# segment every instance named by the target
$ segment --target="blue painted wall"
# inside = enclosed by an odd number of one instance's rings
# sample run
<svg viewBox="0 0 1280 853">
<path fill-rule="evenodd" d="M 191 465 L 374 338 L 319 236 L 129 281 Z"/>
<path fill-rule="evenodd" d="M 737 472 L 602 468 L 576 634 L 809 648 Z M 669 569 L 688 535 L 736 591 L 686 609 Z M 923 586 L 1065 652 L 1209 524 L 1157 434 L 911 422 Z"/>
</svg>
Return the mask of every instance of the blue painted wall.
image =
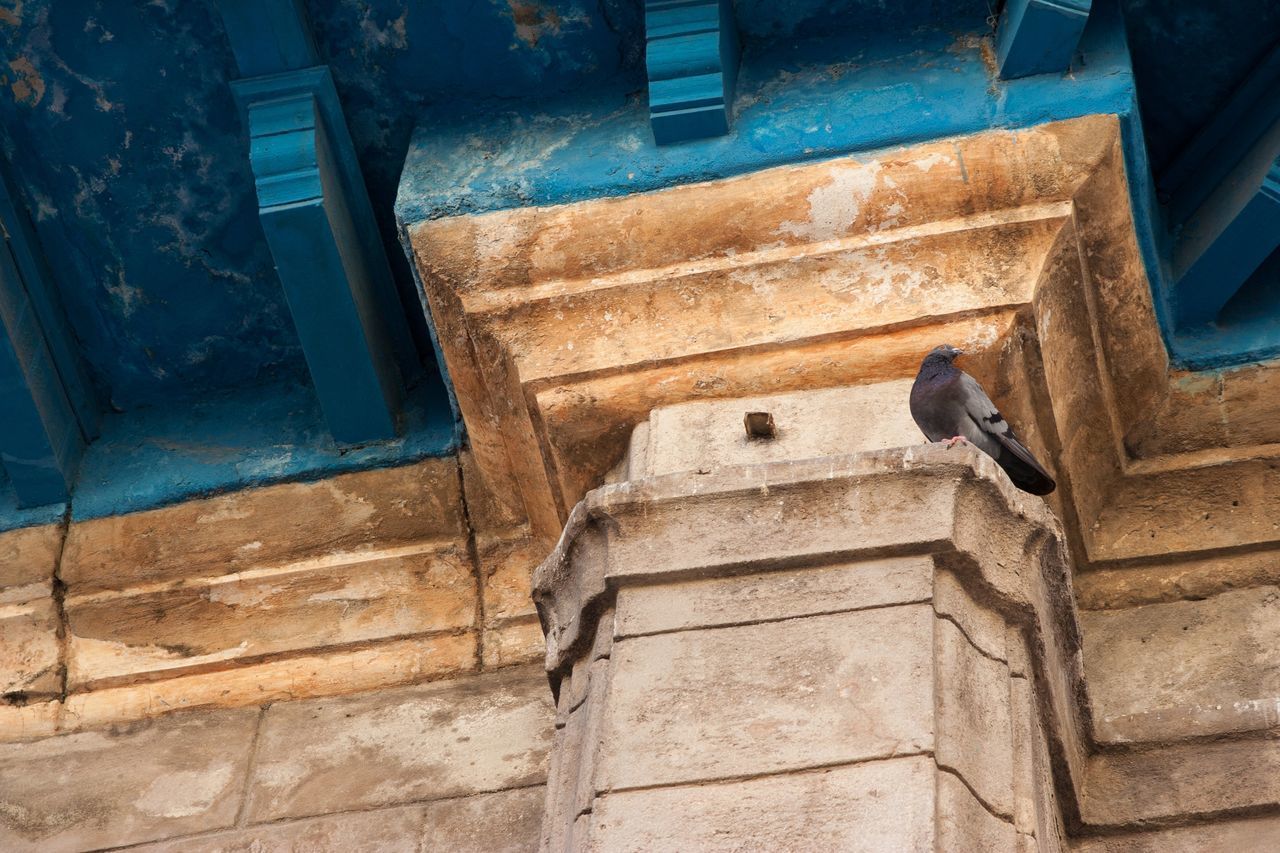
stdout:
<svg viewBox="0 0 1280 853">
<path fill-rule="evenodd" d="M 455 214 L 634 192 L 736 174 L 776 164 L 836 156 L 995 127 L 1019 127 L 1090 113 L 1134 113 L 1135 91 L 1123 37 L 1114 9 L 1095 15 L 1082 43 L 1088 63 L 1070 76 L 1047 75 L 1006 82 L 993 78 L 986 4 L 952 8 L 943 24 L 968 23 L 968 28 L 912 25 L 888 39 L 883 31 L 850 29 L 811 39 L 778 38 L 749 41 L 744 48 L 733 130 L 726 136 L 661 148 L 653 146 L 643 99 L 636 93 L 610 91 L 465 115 L 440 107 L 425 109 L 402 179 L 397 211 L 405 222 Z"/>
<path fill-rule="evenodd" d="M 1170 0 L 1123 0 L 1124 28 L 1114 0 L 1098 0 L 1081 46 L 1085 63 L 1071 73 L 999 82 L 990 63 L 991 4 L 983 0 L 736 0 L 744 56 L 733 130 L 728 136 L 661 149 L 653 146 L 644 100 L 642 3 L 637 0 L 478 0 L 424 4 L 415 0 L 306 0 L 320 60 L 331 68 L 418 349 L 431 362 L 429 332 L 398 237 L 397 209 L 403 220 L 628 192 L 994 127 L 1017 127 L 1097 111 L 1124 115 L 1135 205 L 1149 262 L 1158 278 L 1167 248 L 1145 153 L 1160 167 L 1178 152 L 1271 41 L 1280 10 L 1271 0 L 1199 5 Z M 442 383 L 433 379 L 411 393 L 408 431 L 397 441 L 343 453 L 328 439 L 258 218 L 247 138 L 227 83 L 239 75 L 214 4 L 158 0 L 28 0 L 0 5 L 0 144 L 35 223 L 105 418 L 101 438 L 89 448 L 73 503 L 75 515 L 98 515 L 150 506 L 253 482 L 306 477 L 451 451 L 458 436 Z M 1263 304 L 1279 262 L 1267 264 L 1234 307 Z M 29 522 L 4 509 L 6 487 L 0 482 L 0 527 Z M 1123 36 L 1125 28 L 1135 50 L 1131 67 Z"/>
</svg>

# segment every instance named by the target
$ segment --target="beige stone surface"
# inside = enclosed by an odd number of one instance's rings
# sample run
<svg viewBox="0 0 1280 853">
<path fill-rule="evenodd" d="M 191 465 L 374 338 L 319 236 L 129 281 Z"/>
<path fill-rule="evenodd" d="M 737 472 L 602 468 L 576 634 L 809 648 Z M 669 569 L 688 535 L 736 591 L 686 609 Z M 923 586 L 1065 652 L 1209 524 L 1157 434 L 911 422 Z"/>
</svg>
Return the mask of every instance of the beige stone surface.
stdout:
<svg viewBox="0 0 1280 853">
<path fill-rule="evenodd" d="M 248 572 L 152 592 L 71 596 L 66 603 L 69 631 L 69 686 L 74 691 L 124 682 L 140 674 L 218 667 L 243 659 L 252 660 L 275 654 L 473 627 L 476 620 L 476 587 L 471 561 L 463 542 L 395 556 L 336 555 L 320 565 L 266 572 Z"/>
<path fill-rule="evenodd" d="M 831 769 L 696 786 L 683 786 L 608 794 L 597 800 L 591 819 L 589 851 L 647 851 L 670 850 L 727 851 L 806 851 L 830 850 L 893 853 L 934 849 L 935 770 L 927 755 L 869 762 Z"/>
<path fill-rule="evenodd" d="M 62 691 L 60 644 L 57 636 L 59 621 L 55 603 L 51 597 L 47 596 L 20 604 L 0 606 L 0 702 L 9 697 L 25 701 L 56 696 Z"/>
<path fill-rule="evenodd" d="M 695 402 L 657 408 L 650 414 L 642 458 L 643 470 L 628 470 L 628 479 L 692 470 L 708 470 L 729 465 L 821 457 L 919 444 L 924 439 L 911 417 L 907 403 L 912 382 L 906 379 L 855 386 L 810 390 L 794 393 Z M 773 416 L 778 434 L 771 440 L 748 438 L 742 422 L 745 412 L 766 411 Z"/>
<path fill-rule="evenodd" d="M 16 705 L 0 703 L 0 742 L 22 741 L 47 737 L 56 733 L 62 710 L 62 702 L 55 700 Z"/>
<path fill-rule="evenodd" d="M 549 551 L 546 544 L 523 534 L 516 538 L 479 538 L 477 556 L 483 579 L 484 608 L 486 624 L 493 625 L 506 620 L 536 615 L 531 593 L 531 580 L 533 572 Z"/>
<path fill-rule="evenodd" d="M 933 576 L 933 605 L 936 613 L 954 623 L 971 643 L 985 656 L 1007 662 L 1008 654 L 1005 641 L 1011 628 L 1006 617 L 975 598 L 968 587 L 979 587 L 981 582 L 974 578 L 966 578 L 968 585 L 953 571 L 940 567 Z"/>
<path fill-rule="evenodd" d="M 1118 609 L 1173 601 L 1200 599 L 1226 591 L 1257 586 L 1280 585 L 1280 555 L 1270 549 L 1258 552 L 1218 553 L 1206 557 L 1144 560 L 1112 569 L 1096 569 L 1076 574 L 1075 581 L 1077 599 L 1082 610 Z"/>
<path fill-rule="evenodd" d="M 545 656 L 546 647 L 544 637 L 538 619 L 534 616 L 506 622 L 494 628 L 486 629 L 484 633 L 484 643 L 483 666 L 488 669 L 541 661 Z"/>
<path fill-rule="evenodd" d="M 1093 702 L 1097 737 L 1106 742 L 1161 741 L 1277 727 L 1280 723 L 1280 612 L 1280 588 L 1269 586 L 1223 593 L 1196 601 L 1171 602 L 1125 609 L 1084 612 L 1081 618 L 1084 631 L 1085 666 Z"/>
<path fill-rule="evenodd" d="M 553 537 L 572 504 L 622 456 L 627 433 L 656 406 L 693 400 L 749 396 L 909 377 L 931 338 L 961 334 L 950 342 L 987 350 L 1012 331 L 1009 309 L 1030 303 L 1047 252 L 1070 213 L 1073 193 L 1112 151 L 1114 119 L 1095 117 L 1013 133 L 993 132 L 882 155 L 771 169 L 738 178 L 626 197 L 416 223 L 409 233 L 478 464 L 498 494 L 519 496 L 537 532 Z M 895 337 L 907 342 L 895 358 Z"/>
<path fill-rule="evenodd" d="M 260 712 L 256 708 L 212 713 L 177 715 L 108 730 L 67 735 L 29 743 L 0 745 L 0 850 L 46 853 L 86 850 L 128 844 L 232 826 L 243 791 L 253 737 Z"/>
<path fill-rule="evenodd" d="M 451 457 L 427 460 L 403 467 L 342 474 L 319 482 L 283 484 L 247 490 L 144 512 L 71 523 L 60 574 L 73 594 L 188 578 L 217 577 L 243 570 L 282 565 L 336 553 L 396 548 L 435 540 L 452 541 L 465 537 L 457 460 Z"/>
<path fill-rule="evenodd" d="M 937 851 L 1013 851 L 1017 849 L 1017 835 L 1013 824 L 989 811 L 963 782 L 952 774 L 940 770 L 937 777 Z"/>
<path fill-rule="evenodd" d="M 254 778 L 249 790 L 248 819 L 257 822 L 529 786 L 545 781 L 553 711 L 544 675 L 535 668 L 522 668 L 360 696 L 279 704 L 267 709 L 258 743 Z"/>
<path fill-rule="evenodd" d="M 458 853 L 529 853 L 538 849 L 545 791 L 541 785 L 430 803 L 425 808 L 420 851 L 452 851 Z"/>
<path fill-rule="evenodd" d="M 61 552 L 65 528 L 60 523 L 21 528 L 0 533 L 0 596 L 5 592 L 5 588 L 19 587 L 35 583 L 46 583 L 53 577 L 55 567 Z M 0 603 L 5 603 L 5 599 L 0 597 Z"/>
<path fill-rule="evenodd" d="M 420 853 L 437 848 L 423 847 L 421 841 L 424 825 L 424 806 L 415 805 L 363 812 L 354 812 L 228 831 L 192 837 L 183 837 L 129 849 L 144 853 Z"/>
<path fill-rule="evenodd" d="M 933 722 L 936 740 L 935 759 L 940 767 L 959 776 L 981 801 L 983 808 L 1012 822 L 1015 809 L 1013 749 L 1015 745 L 1010 706 L 1010 686 L 1007 666 L 1002 662 L 985 657 L 949 620 L 938 619 L 934 625 L 936 657 L 934 665 L 936 716 Z"/>
<path fill-rule="evenodd" d="M 60 725 L 66 731 L 147 718 L 183 709 L 247 706 L 276 701 L 351 693 L 439 678 L 478 668 L 475 633 L 461 633 L 379 643 L 370 647 L 300 655 L 237 668 L 70 694 L 67 698 Z"/>
<path fill-rule="evenodd" d="M 1280 741 L 1268 738 L 1245 739 L 1164 744 L 1152 750 L 1105 752 L 1092 756 L 1081 811 L 1084 824 L 1089 827 L 1136 827 L 1156 821 L 1183 821 L 1235 810 L 1274 808 L 1280 805 Z"/>
<path fill-rule="evenodd" d="M 1071 849 L 1083 853 L 1207 853 L 1211 851 L 1228 851 L 1232 853 L 1271 853 L 1280 848 L 1280 820 L 1273 816 L 1248 819 L 1223 819 L 1197 826 L 1180 827 L 1100 837 L 1078 839 Z"/>
<path fill-rule="evenodd" d="M 619 640 L 613 647 L 614 678 L 604 739 L 610 745 L 602 761 L 600 787 L 612 790 L 768 773 L 931 750 L 933 746 L 932 709 L 932 610 L 923 604 L 759 624 Z"/>
<path fill-rule="evenodd" d="M 927 557 L 906 557 L 729 576 L 661 586 L 628 586 L 619 591 L 616 633 L 620 637 L 790 618 L 900 604 L 929 601 L 932 591 L 933 564 Z"/>
</svg>

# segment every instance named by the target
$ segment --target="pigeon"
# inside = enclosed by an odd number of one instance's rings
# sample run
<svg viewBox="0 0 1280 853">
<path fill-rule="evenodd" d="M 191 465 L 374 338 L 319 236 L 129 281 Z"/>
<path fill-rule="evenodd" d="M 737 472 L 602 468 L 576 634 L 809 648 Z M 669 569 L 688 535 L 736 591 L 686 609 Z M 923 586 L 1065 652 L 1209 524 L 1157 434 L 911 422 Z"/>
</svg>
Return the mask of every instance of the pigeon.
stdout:
<svg viewBox="0 0 1280 853">
<path fill-rule="evenodd" d="M 923 361 L 910 393 L 910 413 L 926 437 L 933 442 L 946 440 L 949 447 L 966 440 L 993 458 L 1007 474 L 1017 488 L 1035 495 L 1047 495 L 1055 490 L 1055 481 L 1020 441 L 977 381 L 954 365 L 954 360 L 962 351 L 945 344 L 932 349 Z"/>
</svg>

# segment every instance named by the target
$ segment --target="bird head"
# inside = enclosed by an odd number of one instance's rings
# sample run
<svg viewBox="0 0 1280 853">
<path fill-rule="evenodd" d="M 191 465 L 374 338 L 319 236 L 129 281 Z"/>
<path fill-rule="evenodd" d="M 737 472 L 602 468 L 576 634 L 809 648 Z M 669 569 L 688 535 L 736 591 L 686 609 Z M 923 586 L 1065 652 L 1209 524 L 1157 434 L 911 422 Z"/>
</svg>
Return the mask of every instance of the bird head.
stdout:
<svg viewBox="0 0 1280 853">
<path fill-rule="evenodd" d="M 953 362 L 956 357 L 963 355 L 963 351 L 948 344 L 943 344 L 934 348 L 928 355 L 929 358 L 936 357 L 943 359 L 948 363 Z"/>
</svg>

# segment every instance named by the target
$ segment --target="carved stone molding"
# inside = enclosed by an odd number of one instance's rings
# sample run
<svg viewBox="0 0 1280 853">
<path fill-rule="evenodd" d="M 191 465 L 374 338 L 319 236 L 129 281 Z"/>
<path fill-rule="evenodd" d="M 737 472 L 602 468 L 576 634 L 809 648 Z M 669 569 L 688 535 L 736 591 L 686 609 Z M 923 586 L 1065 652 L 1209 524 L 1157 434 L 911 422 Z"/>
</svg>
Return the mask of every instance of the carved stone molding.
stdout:
<svg viewBox="0 0 1280 853">
<path fill-rule="evenodd" d="M 1280 479 L 1274 459 L 1280 440 L 1280 370 L 1260 365 L 1206 375 L 1171 371 L 1159 331 L 1132 220 L 1118 118 L 1095 115 L 1018 132 L 1000 131 L 632 196 L 427 221 L 409 227 L 417 263 L 480 470 L 513 514 L 527 514 L 535 532 L 550 542 L 571 508 L 622 456 L 629 433 L 655 407 L 686 401 L 858 384 L 913 376 L 922 353 L 943 340 L 970 350 L 967 368 L 981 379 L 1033 449 L 1051 461 L 1063 485 L 1056 500 L 1083 569 L 1101 569 L 1082 593 L 1094 601 L 1140 599 L 1156 586 L 1166 563 L 1224 554 L 1238 583 L 1277 570 L 1247 558 L 1279 539 Z M 1212 586 L 1213 571 L 1195 576 Z"/>
</svg>

